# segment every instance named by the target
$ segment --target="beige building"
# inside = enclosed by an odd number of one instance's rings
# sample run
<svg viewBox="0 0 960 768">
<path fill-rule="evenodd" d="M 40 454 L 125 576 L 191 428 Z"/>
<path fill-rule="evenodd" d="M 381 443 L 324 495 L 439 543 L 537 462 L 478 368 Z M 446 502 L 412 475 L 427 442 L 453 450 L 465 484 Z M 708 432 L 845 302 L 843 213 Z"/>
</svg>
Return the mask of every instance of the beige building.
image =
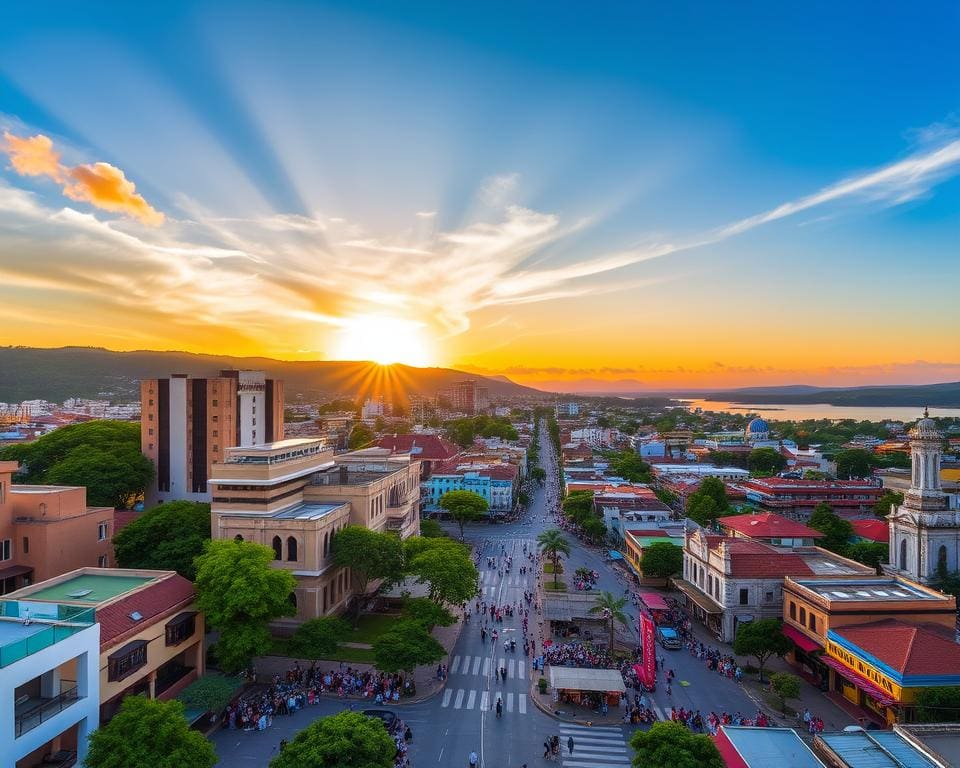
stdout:
<svg viewBox="0 0 960 768">
<path fill-rule="evenodd" d="M 388 449 L 372 448 L 335 456 L 321 440 L 305 438 L 280 441 L 266 445 L 227 449 L 225 462 L 214 465 L 210 484 L 212 488 L 212 536 L 216 539 L 240 539 L 260 543 L 274 549 L 276 567 L 290 570 L 297 578 L 295 623 L 344 610 L 353 593 L 349 569 L 334 566 L 330 543 L 336 532 L 347 525 L 359 525 L 378 531 L 391 531 L 403 538 L 419 533 L 419 462 L 406 455 L 392 455 Z"/>
<path fill-rule="evenodd" d="M 126 695 L 140 694 L 161 699 L 173 698 L 191 682 L 203 675 L 205 666 L 203 617 L 194 606 L 195 595 L 192 583 L 175 572 L 134 569 L 81 568 L 21 589 L 9 597 L 22 603 L 52 604 L 94 609 L 96 623 L 100 624 L 100 659 L 99 664 L 100 722 L 107 722 L 115 713 Z M 72 670 L 62 672 L 69 678 Z"/>
<path fill-rule="evenodd" d="M 141 380 L 141 450 L 156 466 L 156 479 L 146 495 L 148 503 L 179 499 L 210 501 L 207 483 L 213 464 L 222 461 L 228 447 L 242 445 L 258 445 L 284 439 L 284 390 L 282 380 L 267 379 L 263 371 L 222 371 L 218 377 L 203 378 L 174 373 L 170 378 Z"/>
<path fill-rule="evenodd" d="M 19 466 L 16 462 L 0 461 L 0 594 L 7 594 L 32 583 L 50 578 L 74 569 L 86 566 L 108 567 L 113 565 L 112 539 L 114 509 L 107 507 L 89 507 L 86 503 L 86 488 L 80 487 L 12 484 L 12 476 Z"/>
</svg>

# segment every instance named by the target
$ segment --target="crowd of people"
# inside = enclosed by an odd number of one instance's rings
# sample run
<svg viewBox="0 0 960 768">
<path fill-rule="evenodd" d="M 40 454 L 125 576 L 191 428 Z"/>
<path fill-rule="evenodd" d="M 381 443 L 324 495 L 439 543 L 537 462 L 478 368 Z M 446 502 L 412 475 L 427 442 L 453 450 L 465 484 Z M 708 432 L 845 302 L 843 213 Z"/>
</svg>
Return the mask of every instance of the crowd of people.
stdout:
<svg viewBox="0 0 960 768">
<path fill-rule="evenodd" d="M 554 666 L 560 666 L 594 668 L 614 668 L 616 665 L 613 659 L 606 650 L 601 650 L 579 643 L 573 643 L 556 644 L 545 648 L 542 657 L 542 663 Z"/>
</svg>

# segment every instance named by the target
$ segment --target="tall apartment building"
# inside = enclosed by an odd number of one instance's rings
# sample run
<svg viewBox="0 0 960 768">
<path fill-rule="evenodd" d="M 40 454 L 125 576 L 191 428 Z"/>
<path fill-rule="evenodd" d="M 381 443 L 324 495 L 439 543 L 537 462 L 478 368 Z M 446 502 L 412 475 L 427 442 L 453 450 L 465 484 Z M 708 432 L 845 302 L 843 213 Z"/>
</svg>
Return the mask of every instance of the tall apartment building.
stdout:
<svg viewBox="0 0 960 768">
<path fill-rule="evenodd" d="M 454 383 L 450 389 L 445 392 L 450 401 L 453 410 L 470 415 L 475 415 L 480 413 L 488 407 L 489 402 L 487 388 L 480 386 L 476 380 L 466 380 Z"/>
<path fill-rule="evenodd" d="M 114 509 L 109 507 L 88 507 L 86 503 L 86 489 L 82 487 L 12 484 L 12 477 L 18 467 L 17 462 L 1 461 L 0 466 L 0 595 L 7 594 L 34 582 L 54 577 L 73 569 L 86 566 L 108 567 L 113 565 L 112 545 Z"/>
<path fill-rule="evenodd" d="M 263 371 L 222 371 L 217 378 L 192 378 L 186 374 L 174 374 L 169 378 L 141 380 L 141 435 L 142 451 L 156 466 L 156 480 L 147 494 L 148 503 L 178 499 L 210 501 L 207 483 L 214 463 L 221 461 L 229 447 L 260 445 L 284 439 L 284 390 L 282 380 L 267 379 Z"/>
<path fill-rule="evenodd" d="M 407 455 L 392 455 L 389 449 L 373 448 L 335 456 L 320 439 L 301 438 L 263 445 L 229 448 L 223 461 L 212 468 L 212 538 L 253 541 L 273 548 L 275 567 L 292 571 L 298 582 L 294 597 L 297 613 L 290 625 L 342 610 L 355 593 L 349 569 L 334 564 L 330 545 L 335 534 L 346 525 L 360 525 L 376 531 L 393 532 L 403 539 L 419 533 L 419 462 Z"/>
</svg>

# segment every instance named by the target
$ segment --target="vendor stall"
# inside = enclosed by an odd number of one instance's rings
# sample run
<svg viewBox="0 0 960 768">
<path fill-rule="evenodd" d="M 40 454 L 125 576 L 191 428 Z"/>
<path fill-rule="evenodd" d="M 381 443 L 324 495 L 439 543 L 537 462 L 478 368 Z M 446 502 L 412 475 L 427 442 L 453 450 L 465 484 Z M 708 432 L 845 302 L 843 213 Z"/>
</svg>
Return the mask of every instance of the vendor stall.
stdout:
<svg viewBox="0 0 960 768">
<path fill-rule="evenodd" d="M 576 704 L 596 710 L 618 705 L 626 691 L 621 672 L 616 669 L 599 669 L 550 666 L 549 678 L 555 702 Z"/>
<path fill-rule="evenodd" d="M 594 631 L 600 632 L 600 636 L 605 636 L 602 631 L 606 624 L 602 616 L 596 613 L 590 613 L 590 609 L 596 605 L 596 596 L 589 593 L 569 593 L 545 596 L 543 604 L 543 616 L 549 622 L 551 637 L 592 639 Z"/>
</svg>

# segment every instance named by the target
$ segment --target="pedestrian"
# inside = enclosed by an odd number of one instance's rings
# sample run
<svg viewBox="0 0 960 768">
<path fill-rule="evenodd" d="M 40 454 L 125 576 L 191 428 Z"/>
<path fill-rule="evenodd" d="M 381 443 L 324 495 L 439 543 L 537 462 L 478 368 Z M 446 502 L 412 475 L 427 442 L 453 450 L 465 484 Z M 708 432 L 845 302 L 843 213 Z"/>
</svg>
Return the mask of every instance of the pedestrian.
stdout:
<svg viewBox="0 0 960 768">
<path fill-rule="evenodd" d="M 567 745 L 568 747 L 569 753 L 572 757 L 572 755 L 574 751 L 574 741 L 572 736 L 571 736 L 569 737 L 568 738 Z"/>
<path fill-rule="evenodd" d="M 543 754 L 544 759 L 547 759 L 550 755 L 550 747 L 549 743 L 545 741 L 543 747 L 544 745 L 544 756 Z"/>
</svg>

